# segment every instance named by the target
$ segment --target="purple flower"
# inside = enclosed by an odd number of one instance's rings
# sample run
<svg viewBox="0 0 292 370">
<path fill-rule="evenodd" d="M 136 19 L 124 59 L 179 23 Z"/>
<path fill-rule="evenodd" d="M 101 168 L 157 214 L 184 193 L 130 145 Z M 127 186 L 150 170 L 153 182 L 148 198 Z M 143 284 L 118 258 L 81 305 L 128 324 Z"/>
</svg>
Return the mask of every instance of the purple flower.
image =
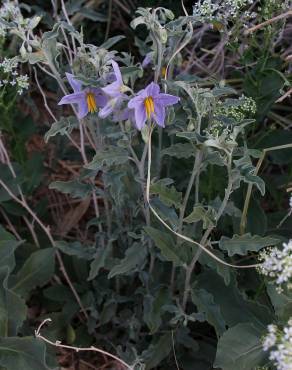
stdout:
<svg viewBox="0 0 292 370">
<path fill-rule="evenodd" d="M 100 110 L 99 115 L 101 118 L 105 118 L 115 111 L 121 110 L 120 109 L 123 101 L 128 98 L 126 94 L 125 95 L 123 91 L 125 87 L 123 83 L 122 75 L 119 68 L 118 64 L 113 60 L 111 61 L 116 80 L 112 83 L 102 89 L 102 90 L 109 98 L 109 99 L 106 105 Z"/>
<path fill-rule="evenodd" d="M 128 106 L 130 109 L 134 109 L 135 113 L 135 117 L 136 127 L 140 130 L 144 127 L 146 120 L 154 119 L 157 124 L 162 127 L 165 127 L 164 123 L 165 119 L 165 107 L 176 104 L 180 99 L 179 97 L 168 94 L 160 93 L 160 88 L 158 84 L 151 82 L 146 88 L 142 90 L 133 98 L 129 101 Z"/>
<path fill-rule="evenodd" d="M 151 64 L 153 59 L 152 57 L 152 53 L 150 53 L 146 54 L 146 55 L 142 62 L 142 67 L 145 68 L 150 64 Z"/>
<path fill-rule="evenodd" d="M 77 80 L 72 74 L 66 72 L 66 77 L 74 92 L 74 93 L 66 95 L 62 98 L 58 105 L 69 104 L 78 104 L 78 110 L 77 114 L 79 119 L 84 118 L 89 112 L 92 113 L 97 112 L 97 107 L 103 107 L 107 104 L 107 99 L 100 88 L 87 87 L 82 91 L 82 85 L 81 81 Z"/>
</svg>

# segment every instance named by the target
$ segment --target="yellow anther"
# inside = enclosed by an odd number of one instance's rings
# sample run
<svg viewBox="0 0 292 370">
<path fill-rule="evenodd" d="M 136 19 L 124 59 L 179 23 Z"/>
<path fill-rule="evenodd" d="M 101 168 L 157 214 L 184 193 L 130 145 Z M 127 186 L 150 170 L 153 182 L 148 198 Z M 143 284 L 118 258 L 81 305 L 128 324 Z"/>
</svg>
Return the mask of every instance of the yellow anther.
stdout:
<svg viewBox="0 0 292 370">
<path fill-rule="evenodd" d="M 91 113 L 93 113 L 97 111 L 97 107 L 95 97 L 93 93 L 90 92 L 88 93 L 87 94 L 86 100 L 87 98 L 88 111 Z"/>
<path fill-rule="evenodd" d="M 151 113 L 154 113 L 154 102 L 152 97 L 150 96 L 146 98 L 145 97 L 144 104 L 146 111 L 147 118 L 149 119 L 151 115 Z"/>
</svg>

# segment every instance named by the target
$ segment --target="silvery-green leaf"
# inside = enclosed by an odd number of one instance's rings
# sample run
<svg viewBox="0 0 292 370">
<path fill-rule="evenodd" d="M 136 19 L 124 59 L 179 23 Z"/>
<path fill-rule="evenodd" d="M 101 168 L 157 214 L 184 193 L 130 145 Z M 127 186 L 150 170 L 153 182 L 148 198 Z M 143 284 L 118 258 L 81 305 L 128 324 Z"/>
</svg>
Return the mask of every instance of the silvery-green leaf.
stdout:
<svg viewBox="0 0 292 370">
<path fill-rule="evenodd" d="M 146 246 L 141 245 L 141 243 L 134 243 L 133 245 L 126 250 L 125 256 L 121 261 L 120 259 L 119 263 L 112 268 L 109 273 L 108 278 L 111 278 L 117 275 L 126 275 L 135 271 L 145 264 L 147 257 L 148 251 Z"/>
<path fill-rule="evenodd" d="M 64 194 L 68 194 L 74 198 L 78 198 L 83 199 L 89 196 L 92 191 L 92 187 L 90 184 L 86 183 L 82 183 L 77 180 L 73 180 L 71 181 L 57 181 L 53 182 L 49 185 L 49 189 L 52 189 L 57 190 Z"/>
<path fill-rule="evenodd" d="M 46 353 L 46 346 L 44 342 L 40 340 L 33 337 L 10 337 L 2 338 L 0 336 L 0 364 L 4 369 L 11 370 L 50 370 L 46 363 L 45 357 Z"/>
<path fill-rule="evenodd" d="M 261 331 L 251 323 L 240 323 L 228 329 L 219 340 L 217 350 L 214 366 L 223 370 L 233 370 L 235 369 L 240 370 L 255 369 L 259 366 L 263 365 L 267 362 L 268 353 L 263 351 L 261 337 L 265 334 L 264 329 Z"/>
<path fill-rule="evenodd" d="M 10 286 L 12 291 L 24 297 L 28 297 L 29 293 L 38 286 L 42 286 L 48 282 L 54 274 L 55 264 L 54 250 L 51 246 L 51 248 L 43 249 L 37 251 L 31 254 L 19 271 L 18 271 L 16 275 L 11 278 L 11 282 Z"/>
<path fill-rule="evenodd" d="M 174 263 L 175 265 L 180 266 L 184 265 L 184 263 L 180 256 L 179 251 L 179 250 L 175 244 L 174 241 L 170 235 L 166 233 L 156 229 L 152 227 L 144 227 L 144 229 L 154 242 L 156 246 L 160 249 L 161 253 L 166 260 Z"/>
<path fill-rule="evenodd" d="M 167 155 L 172 157 L 181 158 L 189 158 L 193 156 L 195 156 L 195 151 L 194 146 L 189 143 L 176 143 L 178 144 L 174 144 L 167 148 L 163 150 L 162 150 L 161 154 L 163 155 Z"/>
<path fill-rule="evenodd" d="M 257 235 L 253 235 L 253 236 L 249 233 L 242 235 L 234 235 L 231 239 L 224 236 L 222 236 L 219 242 L 219 246 L 221 250 L 227 251 L 229 256 L 232 256 L 236 254 L 241 255 L 245 255 L 251 251 L 257 252 L 261 249 L 268 246 L 273 246 L 279 243 L 280 239 L 273 237 L 262 237 Z"/>
<path fill-rule="evenodd" d="M 181 207 L 182 197 L 182 193 L 177 191 L 174 186 L 168 187 L 166 186 L 164 180 L 160 180 L 155 183 L 151 185 L 150 192 L 150 193 L 154 194 L 158 194 L 161 201 L 167 206 L 171 206 L 173 205 L 177 208 Z"/>
<path fill-rule="evenodd" d="M 18 331 L 26 317 L 27 312 L 27 308 L 24 300 L 8 288 L 7 282 L 8 284 L 9 271 L 8 267 L 1 267 L 0 270 L 0 337 L 15 336 L 18 334 Z M 1 349 L 0 351 L 0 358 L 1 356 Z"/>
</svg>

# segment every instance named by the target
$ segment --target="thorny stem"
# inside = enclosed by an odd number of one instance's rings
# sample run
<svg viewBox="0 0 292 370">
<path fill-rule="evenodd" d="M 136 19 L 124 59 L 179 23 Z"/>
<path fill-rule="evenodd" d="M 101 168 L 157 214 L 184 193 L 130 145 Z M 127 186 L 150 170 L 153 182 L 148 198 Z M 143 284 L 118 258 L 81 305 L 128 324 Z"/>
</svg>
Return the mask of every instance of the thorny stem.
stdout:
<svg viewBox="0 0 292 370">
<path fill-rule="evenodd" d="M 55 347 L 62 348 L 71 349 L 77 352 L 86 351 L 90 351 L 97 352 L 101 354 L 109 357 L 115 360 L 124 366 L 126 369 L 133 370 L 133 367 L 128 364 L 121 359 L 114 355 L 108 352 L 93 346 L 87 348 L 83 348 L 66 345 L 62 345 L 60 341 L 56 341 L 54 342 L 41 335 L 40 331 L 45 324 L 52 321 L 50 318 L 48 318 L 41 322 L 41 323 L 35 332 L 35 337 Z"/>
</svg>

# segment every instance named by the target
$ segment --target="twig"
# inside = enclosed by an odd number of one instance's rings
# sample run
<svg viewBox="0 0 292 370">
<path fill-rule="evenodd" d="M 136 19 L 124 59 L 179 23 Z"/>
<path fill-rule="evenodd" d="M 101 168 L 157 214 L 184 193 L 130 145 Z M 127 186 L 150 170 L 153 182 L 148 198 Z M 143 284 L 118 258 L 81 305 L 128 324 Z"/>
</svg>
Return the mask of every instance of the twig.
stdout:
<svg viewBox="0 0 292 370">
<path fill-rule="evenodd" d="M 41 322 L 41 323 L 35 332 L 35 337 L 38 339 L 42 340 L 47 343 L 53 346 L 60 348 L 64 348 L 76 351 L 76 352 L 87 351 L 91 351 L 96 352 L 111 358 L 117 361 L 121 364 L 127 369 L 132 370 L 134 370 L 133 367 L 128 364 L 116 356 L 108 352 L 93 346 L 85 348 L 76 347 L 62 344 L 61 343 L 60 341 L 56 341 L 54 342 L 41 335 L 40 331 L 45 324 L 53 321 L 49 318 L 48 318 Z"/>
<path fill-rule="evenodd" d="M 172 347 L 174 356 L 175 362 L 177 369 L 178 370 L 180 370 L 179 367 L 176 355 L 175 347 L 174 338 L 174 334 L 173 330 L 171 331 L 172 337 Z"/>
<path fill-rule="evenodd" d="M 0 208 L 0 212 L 7 223 L 10 231 L 15 235 L 16 239 L 18 239 L 20 242 L 22 239 L 8 217 L 5 212 L 2 208 Z"/>
<path fill-rule="evenodd" d="M 270 19 L 257 25 L 250 28 L 244 31 L 244 35 L 247 35 L 259 29 L 276 21 L 283 19 L 292 15 L 292 10 L 290 10 L 288 11 Z"/>
<path fill-rule="evenodd" d="M 292 93 L 292 89 L 291 87 L 288 91 L 277 100 L 276 99 L 276 103 L 279 103 L 286 99 L 288 96 L 289 98 Z"/>
<path fill-rule="evenodd" d="M 19 187 L 21 199 L 18 198 L 0 178 L 0 184 L 6 191 L 10 195 L 12 199 L 23 207 L 34 219 L 46 234 L 52 246 L 55 247 L 55 242 L 48 227 L 46 227 L 27 203 Z M 85 317 L 88 319 L 88 315 L 82 303 L 80 298 L 71 281 L 67 273 L 61 256 L 58 250 L 56 248 L 56 255 L 59 265 L 60 265 L 60 269 L 73 294 L 81 309 Z"/>
<path fill-rule="evenodd" d="M 56 116 L 54 115 L 47 102 L 47 99 L 45 94 L 39 82 L 36 69 L 37 68 L 33 67 L 34 74 L 37 85 L 39 90 L 41 94 L 43 99 L 44 105 L 47 111 L 51 116 L 56 123 L 57 121 Z"/>
<path fill-rule="evenodd" d="M 109 36 L 110 28 L 112 17 L 112 0 L 109 0 L 108 3 L 108 16 L 106 29 L 104 41 L 106 41 L 107 40 Z"/>
<path fill-rule="evenodd" d="M 126 6 L 122 4 L 119 0 L 114 0 L 115 3 L 123 10 L 129 15 L 131 14 L 131 11 L 127 8 L 126 7 Z"/>
<path fill-rule="evenodd" d="M 156 211 L 151 205 L 150 196 L 151 174 L 151 165 L 152 161 L 151 156 L 151 142 L 153 127 L 149 127 L 148 146 L 148 168 L 147 172 L 146 191 L 146 199 L 150 209 L 155 217 L 171 232 L 178 237 L 190 243 L 199 247 L 200 248 L 211 257 L 218 262 L 223 265 L 230 267 L 241 269 L 254 268 L 259 266 L 262 264 L 241 265 L 237 265 L 231 264 L 227 262 L 220 258 L 211 251 L 203 244 L 196 241 L 184 235 L 179 233 L 172 229 L 172 227 L 163 220 Z M 218 213 L 219 215 L 219 210 Z"/>
<path fill-rule="evenodd" d="M 244 206 L 241 219 L 240 226 L 240 234 L 243 235 L 245 231 L 247 220 L 247 214 L 251 197 L 253 184 L 250 183 L 248 186 L 247 193 L 245 199 Z M 254 173 L 255 177 L 257 175 L 267 153 L 271 151 L 275 151 L 290 148 L 292 147 L 292 143 L 288 144 L 273 147 L 267 148 L 264 149 L 261 156 L 258 161 Z"/>
<path fill-rule="evenodd" d="M 23 218 L 27 226 L 30 231 L 35 244 L 36 244 L 37 247 L 40 248 L 40 244 L 38 240 L 38 238 L 34 230 L 34 227 L 32 223 L 30 223 L 26 216 L 23 216 Z"/>
</svg>

